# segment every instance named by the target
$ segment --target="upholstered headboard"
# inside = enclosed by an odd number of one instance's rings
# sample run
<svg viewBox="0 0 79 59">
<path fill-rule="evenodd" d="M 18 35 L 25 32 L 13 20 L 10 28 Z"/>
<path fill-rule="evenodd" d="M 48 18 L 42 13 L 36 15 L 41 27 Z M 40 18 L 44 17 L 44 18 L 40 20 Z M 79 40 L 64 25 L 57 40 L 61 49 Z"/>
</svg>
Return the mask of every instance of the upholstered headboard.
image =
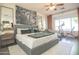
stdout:
<svg viewBox="0 0 79 59">
<path fill-rule="evenodd" d="M 31 33 L 31 30 L 27 28 L 17 28 L 17 34 L 24 34 Z"/>
</svg>

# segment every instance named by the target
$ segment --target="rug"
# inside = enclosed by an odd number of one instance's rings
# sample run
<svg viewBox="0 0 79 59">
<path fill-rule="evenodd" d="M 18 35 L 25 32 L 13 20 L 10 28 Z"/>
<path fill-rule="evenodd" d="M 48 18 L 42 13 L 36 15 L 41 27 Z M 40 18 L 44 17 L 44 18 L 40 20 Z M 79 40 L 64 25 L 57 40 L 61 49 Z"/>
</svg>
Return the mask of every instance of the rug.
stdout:
<svg viewBox="0 0 79 59">
<path fill-rule="evenodd" d="M 51 48 L 47 51 L 42 54 L 43 55 L 70 55 L 71 50 L 72 48 L 72 44 L 67 43 L 63 42 L 59 42 L 59 43 Z"/>
</svg>

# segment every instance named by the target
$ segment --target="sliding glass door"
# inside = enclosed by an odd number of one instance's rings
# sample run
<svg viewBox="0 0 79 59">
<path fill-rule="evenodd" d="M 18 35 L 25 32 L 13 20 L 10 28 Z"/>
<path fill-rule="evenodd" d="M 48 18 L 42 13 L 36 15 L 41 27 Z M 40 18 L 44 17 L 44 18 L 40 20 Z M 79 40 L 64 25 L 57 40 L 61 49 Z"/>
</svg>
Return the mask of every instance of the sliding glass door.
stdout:
<svg viewBox="0 0 79 59">
<path fill-rule="evenodd" d="M 55 30 L 58 31 L 66 31 L 67 32 L 78 31 L 78 21 L 77 17 L 69 17 L 71 18 L 58 19 L 55 20 Z"/>
<path fill-rule="evenodd" d="M 72 31 L 78 31 L 78 18 L 77 17 L 73 17 L 72 20 L 71 24 L 72 22 Z"/>
</svg>

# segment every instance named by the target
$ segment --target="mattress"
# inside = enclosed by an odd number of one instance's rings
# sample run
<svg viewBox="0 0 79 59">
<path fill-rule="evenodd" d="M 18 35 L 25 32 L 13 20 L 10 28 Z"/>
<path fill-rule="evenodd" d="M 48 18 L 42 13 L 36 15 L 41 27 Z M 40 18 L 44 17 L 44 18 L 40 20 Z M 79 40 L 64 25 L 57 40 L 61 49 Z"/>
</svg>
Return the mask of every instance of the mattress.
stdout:
<svg viewBox="0 0 79 59">
<path fill-rule="evenodd" d="M 25 45 L 31 49 L 32 49 L 39 46 L 44 44 L 50 41 L 54 40 L 58 40 L 57 33 L 54 33 L 54 34 L 47 36 L 39 38 L 34 38 L 27 36 L 32 34 L 18 34 L 16 35 L 16 39 L 21 42 Z"/>
</svg>

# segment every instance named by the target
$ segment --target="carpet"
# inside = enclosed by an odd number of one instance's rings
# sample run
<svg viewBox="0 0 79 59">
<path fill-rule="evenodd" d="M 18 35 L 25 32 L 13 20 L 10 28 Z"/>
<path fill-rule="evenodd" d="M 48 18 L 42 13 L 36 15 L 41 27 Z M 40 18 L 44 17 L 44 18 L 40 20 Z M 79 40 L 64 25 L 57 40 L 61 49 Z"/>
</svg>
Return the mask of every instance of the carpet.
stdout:
<svg viewBox="0 0 79 59">
<path fill-rule="evenodd" d="M 10 46 L 8 47 L 10 54 L 11 55 L 26 55 L 26 53 L 17 45 L 12 45 L 14 46 Z"/>
<path fill-rule="evenodd" d="M 72 44 L 63 42 L 59 42 L 58 44 L 54 46 L 44 53 L 41 55 L 70 55 L 70 53 L 72 48 Z"/>
</svg>

